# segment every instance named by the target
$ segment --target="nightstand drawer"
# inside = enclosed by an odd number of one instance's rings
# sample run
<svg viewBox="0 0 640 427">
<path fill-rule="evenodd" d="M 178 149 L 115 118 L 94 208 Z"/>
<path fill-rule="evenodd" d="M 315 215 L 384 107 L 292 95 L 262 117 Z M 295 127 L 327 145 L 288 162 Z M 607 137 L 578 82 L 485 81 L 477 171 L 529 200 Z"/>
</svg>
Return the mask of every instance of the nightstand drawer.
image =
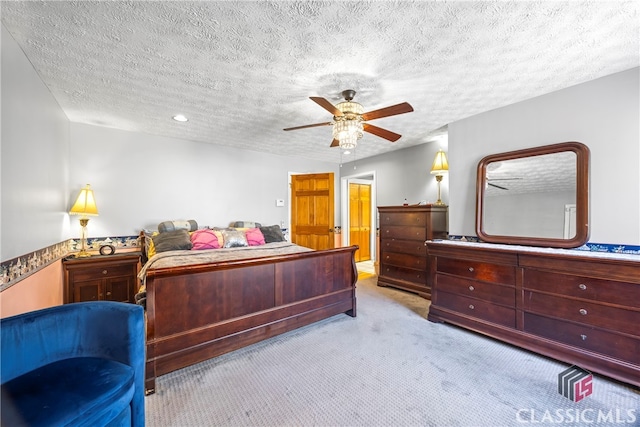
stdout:
<svg viewBox="0 0 640 427">
<path fill-rule="evenodd" d="M 449 309 L 462 314 L 505 326 L 515 328 L 516 322 L 515 309 L 505 307 L 473 298 L 470 298 L 446 292 L 441 292 L 438 288 L 437 297 L 437 303 L 438 307 Z"/>
<path fill-rule="evenodd" d="M 70 270 L 70 275 L 72 275 L 74 281 L 82 281 L 103 278 L 108 278 L 131 275 L 136 275 L 136 268 L 137 264 L 130 264 L 128 265 L 110 265 L 96 266 L 75 270 Z"/>
</svg>

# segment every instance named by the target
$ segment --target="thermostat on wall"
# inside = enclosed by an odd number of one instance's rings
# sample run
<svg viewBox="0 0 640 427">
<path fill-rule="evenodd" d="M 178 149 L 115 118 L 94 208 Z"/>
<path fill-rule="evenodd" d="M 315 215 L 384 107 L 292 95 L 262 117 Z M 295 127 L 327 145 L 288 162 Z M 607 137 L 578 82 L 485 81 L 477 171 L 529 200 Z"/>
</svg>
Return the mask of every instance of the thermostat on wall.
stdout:
<svg viewBox="0 0 640 427">
<path fill-rule="evenodd" d="M 283 207 L 284 205 L 284 199 L 276 199 L 276 206 L 279 207 Z"/>
</svg>

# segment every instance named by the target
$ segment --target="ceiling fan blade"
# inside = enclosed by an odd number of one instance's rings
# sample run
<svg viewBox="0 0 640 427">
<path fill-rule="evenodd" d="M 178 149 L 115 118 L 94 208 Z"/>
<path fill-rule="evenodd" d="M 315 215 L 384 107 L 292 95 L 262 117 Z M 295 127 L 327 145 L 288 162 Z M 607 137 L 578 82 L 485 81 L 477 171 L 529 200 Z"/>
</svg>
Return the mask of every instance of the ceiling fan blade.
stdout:
<svg viewBox="0 0 640 427">
<path fill-rule="evenodd" d="M 310 97 L 311 101 L 312 100 L 329 112 L 334 116 L 343 116 L 343 112 L 338 109 L 330 102 L 324 98 L 320 97 Z"/>
<path fill-rule="evenodd" d="M 509 189 L 495 184 L 489 183 L 487 184 L 490 186 L 492 186 L 496 188 L 504 190 L 508 190 Z"/>
<path fill-rule="evenodd" d="M 339 141 L 337 139 L 333 139 L 332 143 L 331 143 L 330 147 L 334 147 L 339 146 Z"/>
<path fill-rule="evenodd" d="M 367 123 L 363 123 L 363 130 L 366 132 L 371 133 L 387 140 L 394 142 L 401 138 L 401 135 L 390 131 Z"/>
<path fill-rule="evenodd" d="M 381 118 L 406 113 L 414 111 L 412 106 L 406 102 L 365 113 L 361 117 L 366 121 Z"/>
<path fill-rule="evenodd" d="M 300 126 L 282 129 L 285 131 L 295 130 L 314 127 L 333 125 L 333 122 L 326 122 L 324 123 L 319 123 L 307 125 Z"/>
</svg>

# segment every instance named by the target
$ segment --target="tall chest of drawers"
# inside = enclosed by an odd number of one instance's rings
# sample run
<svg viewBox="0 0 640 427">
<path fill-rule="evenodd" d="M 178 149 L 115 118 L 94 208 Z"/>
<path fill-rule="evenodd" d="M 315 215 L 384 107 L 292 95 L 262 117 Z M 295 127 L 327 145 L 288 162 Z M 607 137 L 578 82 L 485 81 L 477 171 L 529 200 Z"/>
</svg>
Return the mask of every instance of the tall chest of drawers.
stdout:
<svg viewBox="0 0 640 427">
<path fill-rule="evenodd" d="M 426 298 L 430 298 L 431 292 L 430 274 L 431 264 L 427 254 L 426 241 L 436 239 L 447 239 L 447 206 L 424 205 L 422 206 L 392 206 L 378 207 L 380 233 L 380 250 L 378 286 L 390 286 L 414 292 Z"/>
<path fill-rule="evenodd" d="M 559 250 L 536 250 L 515 246 L 446 242 L 428 242 L 428 252 L 433 264 L 433 287 L 428 319 L 435 322 L 446 322 L 458 325 L 583 368 L 629 383 L 640 386 L 640 290 L 640 257 L 569 253 Z"/>
</svg>

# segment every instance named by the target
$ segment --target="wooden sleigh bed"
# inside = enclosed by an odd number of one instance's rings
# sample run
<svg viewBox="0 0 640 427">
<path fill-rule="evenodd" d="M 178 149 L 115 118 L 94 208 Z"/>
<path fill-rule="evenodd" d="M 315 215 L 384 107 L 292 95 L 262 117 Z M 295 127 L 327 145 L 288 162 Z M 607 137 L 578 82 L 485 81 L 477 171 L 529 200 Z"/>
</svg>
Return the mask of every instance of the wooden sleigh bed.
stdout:
<svg viewBox="0 0 640 427">
<path fill-rule="evenodd" d="M 146 308 L 146 367 L 145 394 L 154 394 L 156 377 L 341 313 L 356 317 L 355 285 L 357 278 L 354 256 L 357 246 L 279 255 L 261 256 L 250 254 L 249 258 L 184 265 L 175 267 L 143 268 L 143 284 L 145 288 Z"/>
</svg>

